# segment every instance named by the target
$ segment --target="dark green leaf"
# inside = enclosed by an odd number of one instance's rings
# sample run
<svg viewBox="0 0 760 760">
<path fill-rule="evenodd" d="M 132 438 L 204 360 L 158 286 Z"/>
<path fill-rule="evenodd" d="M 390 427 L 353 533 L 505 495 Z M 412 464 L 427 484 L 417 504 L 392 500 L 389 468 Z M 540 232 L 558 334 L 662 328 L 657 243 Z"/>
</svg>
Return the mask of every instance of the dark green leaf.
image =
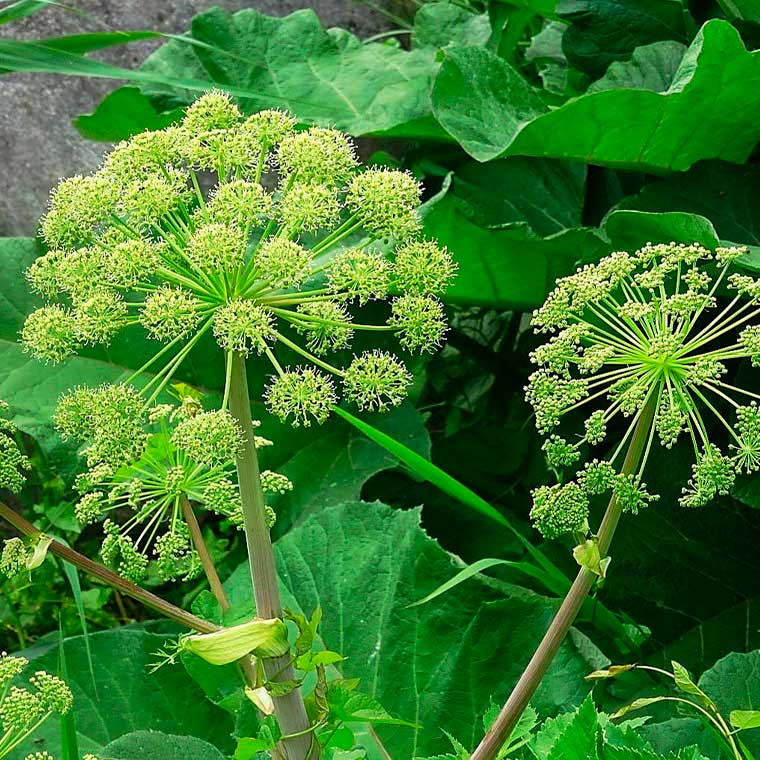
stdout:
<svg viewBox="0 0 760 760">
<path fill-rule="evenodd" d="M 449 50 L 432 92 L 433 114 L 466 151 L 483 162 L 504 155 L 530 155 L 572 159 L 619 168 L 660 171 L 684 170 L 701 159 L 718 158 L 739 163 L 745 161 L 760 136 L 760 125 L 754 115 L 760 104 L 760 53 L 747 52 L 736 29 L 722 20 L 712 20 L 705 24 L 685 54 L 673 84 L 665 94 L 631 89 L 588 93 L 549 111 L 539 101 L 535 92 L 510 65 L 485 50 L 462 48 Z"/>
<path fill-rule="evenodd" d="M 571 25 L 563 37 L 563 48 L 571 64 L 596 76 L 600 76 L 611 62 L 626 58 L 639 46 L 663 40 L 675 40 L 683 43 L 688 42 L 687 34 L 688 14 L 680 0 L 560 0 L 557 7 L 557 15 Z"/>
<path fill-rule="evenodd" d="M 612 63 L 602 77 L 590 85 L 587 92 L 597 92 L 616 89 L 638 89 L 662 93 L 667 91 L 673 83 L 686 50 L 686 46 L 679 42 L 667 40 L 639 47 L 634 50 L 630 60 Z"/>
<path fill-rule="evenodd" d="M 74 120 L 74 124 L 79 132 L 87 139 L 114 142 L 125 139 L 144 130 L 162 129 L 181 117 L 182 109 L 176 109 L 166 112 L 158 112 L 147 97 L 138 88 L 126 86 L 116 89 L 103 99 L 92 114 L 81 115 Z"/>
<path fill-rule="evenodd" d="M 423 729 L 376 727 L 379 735 L 392 757 L 411 757 L 413 745 L 420 756 L 448 751 L 446 739 L 437 729 L 443 726 L 465 746 L 474 746 L 480 737 L 480 717 L 493 699 L 503 700 L 543 633 L 556 604 L 515 586 L 507 599 L 487 579 L 474 580 L 466 587 L 458 587 L 435 604 L 412 608 L 406 606 L 450 578 L 455 562 L 419 527 L 419 511 L 395 511 L 380 504 L 358 503 L 327 509 L 315 514 L 276 543 L 279 569 L 287 594 L 286 605 L 306 612 L 320 605 L 325 610 L 321 633 L 326 646 L 348 657 L 341 669 L 347 675 L 361 677 L 360 689 L 400 716 L 421 724 Z M 586 689 L 582 676 L 604 662 L 586 638 L 574 631 L 563 647 L 534 699 L 536 708 L 549 713 L 580 701 Z M 241 567 L 226 584 L 233 605 L 250 604 L 250 584 L 247 567 Z"/>
<path fill-rule="evenodd" d="M 65 641 L 69 685 L 73 691 L 80 751 L 98 754 L 112 741 L 133 731 L 158 731 L 189 736 L 199 736 L 226 751 L 231 749 L 232 721 L 223 711 L 209 704 L 181 667 L 165 667 L 151 675 L 148 667 L 155 659 L 154 655 L 165 643 L 166 637 L 136 629 L 123 628 L 90 634 L 90 639 L 97 691 L 93 687 L 87 661 L 87 652 L 83 637 L 72 638 Z M 60 755 L 60 737 L 57 721 L 47 721 L 37 733 L 35 744 L 30 740 L 23 748 L 22 754 L 46 749 L 54 755 Z M 56 672 L 57 649 L 41 647 L 23 654 L 33 660 L 32 668 Z"/>
<path fill-rule="evenodd" d="M 218 748 L 199 738 L 188 736 L 179 736 L 157 731 L 146 731 L 140 730 L 126 735 L 108 744 L 98 755 L 100 760 L 190 760 L 224 760 L 225 756 Z"/>
</svg>

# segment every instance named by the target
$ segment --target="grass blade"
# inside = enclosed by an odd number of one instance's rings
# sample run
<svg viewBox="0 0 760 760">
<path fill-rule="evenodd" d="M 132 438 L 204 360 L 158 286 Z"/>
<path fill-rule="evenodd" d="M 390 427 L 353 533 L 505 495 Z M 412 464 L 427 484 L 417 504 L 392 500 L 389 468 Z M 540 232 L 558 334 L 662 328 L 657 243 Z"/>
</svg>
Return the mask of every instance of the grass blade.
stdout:
<svg viewBox="0 0 760 760">
<path fill-rule="evenodd" d="M 67 713 L 60 715 L 61 752 L 62 760 L 79 760 L 79 752 L 74 709 L 70 709 Z M 61 621 L 59 620 L 59 675 L 64 681 L 68 682 L 68 673 L 65 654 L 65 648 L 64 639 Z"/>
</svg>

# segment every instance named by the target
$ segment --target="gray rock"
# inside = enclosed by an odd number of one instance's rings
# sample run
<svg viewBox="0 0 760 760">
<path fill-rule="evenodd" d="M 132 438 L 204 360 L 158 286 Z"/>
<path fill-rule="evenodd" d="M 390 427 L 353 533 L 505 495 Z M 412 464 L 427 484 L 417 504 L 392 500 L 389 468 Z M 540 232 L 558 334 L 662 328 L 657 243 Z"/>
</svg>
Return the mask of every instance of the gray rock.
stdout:
<svg viewBox="0 0 760 760">
<path fill-rule="evenodd" d="M 72 119 L 81 114 L 92 112 L 104 95 L 119 86 L 120 82 L 37 74 L 0 75 L 0 150 L 4 179 L 4 190 L 0 197 L 0 237 L 33 235 L 51 189 L 61 177 L 89 172 L 98 166 L 108 145 L 84 140 L 72 125 Z M 0 27 L 0 37 L 30 39 L 97 31 L 149 29 L 173 33 L 185 33 L 193 16 L 215 4 L 232 11 L 245 7 L 253 7 L 267 14 L 282 16 L 301 8 L 312 7 L 326 26 L 341 26 L 364 38 L 388 27 L 383 16 L 352 0 L 251 0 L 244 2 L 229 0 L 180 0 L 173 2 L 138 0 L 76 0 L 68 4 L 82 12 L 76 13 L 53 6 L 25 19 Z M 160 43 L 144 41 L 102 52 L 98 57 L 120 66 L 135 67 Z"/>
</svg>

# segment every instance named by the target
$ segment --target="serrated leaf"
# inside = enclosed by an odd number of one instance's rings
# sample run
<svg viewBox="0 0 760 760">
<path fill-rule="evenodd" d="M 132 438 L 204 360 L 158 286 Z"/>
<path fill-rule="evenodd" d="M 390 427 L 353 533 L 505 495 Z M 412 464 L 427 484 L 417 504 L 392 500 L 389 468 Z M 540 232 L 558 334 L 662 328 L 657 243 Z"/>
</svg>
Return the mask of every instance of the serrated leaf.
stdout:
<svg viewBox="0 0 760 760">
<path fill-rule="evenodd" d="M 441 598 L 440 603 L 411 608 L 405 606 L 450 577 L 455 561 L 421 530 L 418 510 L 396 511 L 380 504 L 354 503 L 325 509 L 309 518 L 275 543 L 286 606 L 295 610 L 310 610 L 321 604 L 324 614 L 320 635 L 326 647 L 344 654 L 349 659 L 335 667 L 345 676 L 362 678 L 359 688 L 397 716 L 422 725 L 422 729 L 377 725 L 376 731 L 391 757 L 412 757 L 415 745 L 418 756 L 447 753 L 450 749 L 444 735 L 430 727 L 443 726 L 465 746 L 475 746 L 482 735 L 481 718 L 493 695 L 509 693 L 556 609 L 553 601 L 513 586 L 507 598 L 486 579 L 473 579 L 467 588 L 459 587 Z M 595 648 L 576 631 L 564 644 L 532 702 L 536 709 L 551 712 L 580 701 L 586 692 L 582 676 L 605 662 Z M 250 604 L 250 582 L 247 567 L 240 567 L 225 585 L 233 607 L 243 610 Z M 503 651 L 515 653 L 505 660 Z"/>
</svg>

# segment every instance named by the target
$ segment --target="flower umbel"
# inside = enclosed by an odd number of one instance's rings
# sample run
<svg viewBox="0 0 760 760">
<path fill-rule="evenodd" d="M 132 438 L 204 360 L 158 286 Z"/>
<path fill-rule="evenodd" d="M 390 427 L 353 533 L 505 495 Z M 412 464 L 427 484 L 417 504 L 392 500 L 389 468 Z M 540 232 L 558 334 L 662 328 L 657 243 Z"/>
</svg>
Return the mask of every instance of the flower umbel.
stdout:
<svg viewBox="0 0 760 760">
<path fill-rule="evenodd" d="M 5 757 L 29 737 L 50 717 L 55 714 L 63 715 L 70 711 L 73 703 L 73 694 L 67 685 L 59 678 L 44 671 L 37 671 L 29 680 L 30 688 L 14 685 L 13 681 L 24 671 L 28 664 L 28 659 L 0 652 L 0 758 Z"/>
<path fill-rule="evenodd" d="M 582 498 L 560 498 L 572 484 L 588 497 L 613 491 L 623 510 L 635 512 L 657 497 L 647 493 L 642 478 L 652 446 L 672 447 L 681 437 L 689 438 L 695 457 L 693 475 L 680 501 L 683 506 L 698 507 L 729 491 L 738 471 L 755 472 L 760 468 L 760 423 L 755 392 L 726 382 L 727 363 L 745 358 L 760 365 L 760 327 L 752 322 L 760 316 L 760 280 L 730 271 L 743 248 L 719 248 L 711 252 L 700 245 L 647 245 L 633 254 L 618 251 L 561 279 L 532 319 L 536 332 L 552 336 L 530 356 L 539 368 L 531 377 L 525 393 L 534 410 L 538 431 L 549 436 L 544 448 L 553 467 L 565 467 L 577 461 L 585 448 L 605 443 L 610 425 L 628 417 L 627 431 L 602 463 L 595 461 L 559 490 L 538 489 L 532 514 L 539 529 L 548 537 L 576 530 L 580 522 Z M 618 474 L 627 442 L 646 404 L 653 404 L 656 412 L 636 473 Z M 561 424 L 574 410 L 587 411 L 584 429 L 574 437 L 557 435 Z M 730 441 L 730 453 L 724 453 L 710 440 L 714 425 L 723 428 Z M 735 291 L 726 303 L 719 303 L 721 285 Z"/>
<path fill-rule="evenodd" d="M 186 357 L 205 335 L 212 335 L 224 352 L 266 357 L 278 377 L 307 377 L 303 370 L 312 366 L 343 383 L 347 397 L 367 408 L 385 408 L 401 402 L 408 382 L 399 358 L 383 360 L 386 371 L 394 364 L 396 380 L 372 380 L 378 390 L 372 399 L 357 386 L 357 365 L 347 366 L 329 354 L 349 348 L 357 331 L 398 333 L 401 348 L 412 352 L 435 351 L 447 332 L 443 306 L 434 297 L 445 290 L 457 269 L 447 251 L 420 236 L 420 186 L 410 173 L 384 168 L 360 168 L 350 138 L 337 130 L 320 128 L 296 131 L 294 119 L 279 111 L 263 111 L 244 120 L 229 96 L 213 90 L 191 104 L 181 125 L 140 134 L 116 146 L 95 175 L 64 180 L 54 191 L 40 230 L 51 251 L 33 264 L 28 273 L 29 283 L 48 303 L 28 317 L 21 334 L 25 350 L 45 362 L 63 361 L 84 346 L 109 343 L 123 330 L 138 326 L 163 345 L 141 370 L 157 369 L 154 382 L 142 390 L 150 402 L 158 398 Z M 278 394 L 267 394 L 293 422 L 323 421 L 337 395 L 323 392 L 313 404 L 291 391 L 287 405 Z M 390 292 L 398 297 L 382 323 L 364 325 L 356 316 L 369 301 L 386 299 Z M 283 367 L 274 354 L 278 344 L 295 353 L 303 366 Z M 216 181 L 208 192 L 202 191 L 197 171 L 215 173 Z"/>
</svg>

